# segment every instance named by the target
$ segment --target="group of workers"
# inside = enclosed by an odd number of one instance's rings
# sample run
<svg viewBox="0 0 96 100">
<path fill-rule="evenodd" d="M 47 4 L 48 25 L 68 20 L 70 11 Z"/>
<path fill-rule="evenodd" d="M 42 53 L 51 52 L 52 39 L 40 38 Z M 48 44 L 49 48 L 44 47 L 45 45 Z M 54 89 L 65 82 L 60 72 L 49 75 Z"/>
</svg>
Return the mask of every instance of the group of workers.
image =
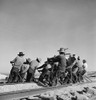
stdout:
<svg viewBox="0 0 96 100">
<path fill-rule="evenodd" d="M 36 60 L 31 60 L 30 58 L 26 59 L 24 57 L 25 53 L 24 55 L 23 52 L 19 52 L 19 53 L 16 58 L 9 62 L 12 64 L 12 68 L 10 72 L 9 78 L 8 79 L 8 83 L 12 83 L 23 82 L 27 81 L 25 82 L 30 82 L 34 80 L 34 76 L 36 68 L 38 67 L 40 62 L 41 62 L 41 58 L 36 58 Z"/>
<path fill-rule="evenodd" d="M 55 56 L 51 58 L 48 58 L 46 62 L 41 66 L 38 68 L 37 68 L 38 70 L 42 68 L 41 72 L 42 70 L 42 72 L 39 78 L 39 81 L 45 84 L 47 83 L 47 85 L 57 85 L 58 81 L 61 84 L 71 83 L 82 82 L 84 81 L 84 78 L 83 77 L 87 70 L 88 65 L 87 64 L 86 60 L 85 59 L 81 60 L 79 55 L 78 57 L 77 55 L 77 58 L 75 54 L 66 53 L 67 48 L 59 48 L 61 49 L 57 51 L 59 51 L 59 55 Z M 67 55 L 67 59 L 66 57 Z"/>
<path fill-rule="evenodd" d="M 87 63 L 85 59 L 84 58 L 82 62 L 79 55 L 77 58 L 75 54 L 66 53 L 66 50 L 69 48 L 60 48 L 60 50 L 58 50 L 59 53 L 60 54 L 51 58 L 48 58 L 43 65 L 39 67 L 39 63 L 41 63 L 41 58 L 36 58 L 36 60 L 31 60 L 30 58 L 26 59 L 25 60 L 23 52 L 19 52 L 19 53 L 15 59 L 9 62 L 12 64 L 12 68 L 10 72 L 9 78 L 8 79 L 8 83 L 26 82 L 29 82 L 36 81 L 34 76 L 37 69 L 40 73 L 40 75 L 38 79 L 38 82 L 47 83 L 47 84 L 52 86 L 54 82 L 56 85 L 58 81 L 62 84 L 66 82 L 66 83 L 70 82 L 74 82 L 74 83 L 78 81 L 83 81 L 83 76 L 86 72 L 87 67 L 88 67 Z M 66 56 L 67 54 L 68 58 L 66 58 Z"/>
</svg>

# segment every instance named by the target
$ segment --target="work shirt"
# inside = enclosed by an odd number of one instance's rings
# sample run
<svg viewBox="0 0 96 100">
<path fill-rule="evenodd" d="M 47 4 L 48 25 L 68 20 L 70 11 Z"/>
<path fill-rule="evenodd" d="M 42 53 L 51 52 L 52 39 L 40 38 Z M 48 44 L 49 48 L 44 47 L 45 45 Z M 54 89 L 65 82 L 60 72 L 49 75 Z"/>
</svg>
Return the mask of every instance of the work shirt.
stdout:
<svg viewBox="0 0 96 100">
<path fill-rule="evenodd" d="M 32 60 L 29 66 L 30 68 L 34 70 L 39 66 L 39 62 L 36 60 Z"/>
<path fill-rule="evenodd" d="M 88 64 L 87 63 L 83 63 L 82 67 L 86 70 L 87 70 L 88 66 Z"/>
<path fill-rule="evenodd" d="M 83 69 L 82 65 L 83 65 L 82 61 L 81 60 L 77 60 L 77 63 L 76 64 L 80 71 L 84 70 Z"/>
<path fill-rule="evenodd" d="M 67 63 L 66 65 L 66 59 L 64 54 L 61 54 L 56 57 L 56 58 L 59 63 L 60 69 L 60 70 L 64 72 L 66 68 Z"/>
<path fill-rule="evenodd" d="M 68 66 L 69 66 L 73 63 L 75 63 L 73 62 L 77 59 L 74 57 L 69 57 L 67 61 L 68 61 Z"/>
<path fill-rule="evenodd" d="M 22 72 L 20 73 L 26 73 L 29 68 L 29 65 L 27 64 L 23 64 L 21 67 L 20 71 Z"/>
<path fill-rule="evenodd" d="M 13 60 L 10 62 L 14 63 L 13 67 L 20 69 L 23 64 L 26 60 L 22 57 L 17 56 L 14 60 Z"/>
</svg>

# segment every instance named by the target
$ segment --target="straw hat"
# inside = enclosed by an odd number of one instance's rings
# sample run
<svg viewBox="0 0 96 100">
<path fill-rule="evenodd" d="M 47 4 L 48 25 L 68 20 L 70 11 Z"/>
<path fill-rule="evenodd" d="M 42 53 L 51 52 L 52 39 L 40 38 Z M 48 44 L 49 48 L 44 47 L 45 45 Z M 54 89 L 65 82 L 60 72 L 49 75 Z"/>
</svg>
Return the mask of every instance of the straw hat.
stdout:
<svg viewBox="0 0 96 100">
<path fill-rule="evenodd" d="M 65 54 L 65 51 L 69 48 L 61 48 L 57 51 L 60 52 L 64 52 Z"/>
</svg>

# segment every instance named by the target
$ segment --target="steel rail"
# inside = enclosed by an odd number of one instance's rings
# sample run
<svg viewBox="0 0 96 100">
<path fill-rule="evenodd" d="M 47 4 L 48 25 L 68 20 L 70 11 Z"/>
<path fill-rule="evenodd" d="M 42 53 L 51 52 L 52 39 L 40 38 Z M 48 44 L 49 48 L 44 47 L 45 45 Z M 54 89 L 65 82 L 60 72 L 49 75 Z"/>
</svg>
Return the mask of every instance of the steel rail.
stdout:
<svg viewBox="0 0 96 100">
<path fill-rule="evenodd" d="M 70 86 L 72 86 L 72 84 L 66 84 L 68 85 L 63 85 L 51 87 L 44 87 L 46 88 L 42 87 L 44 88 L 35 89 L 31 89 L 21 90 L 10 92 L 1 93 L 0 96 L 0 100 L 10 100 L 24 98 L 28 98 L 26 97 L 30 96 L 34 95 L 32 96 L 39 94 L 49 91 L 51 91 L 59 89 Z M 90 83 L 96 82 L 96 81 L 91 81 L 93 82 L 87 82 L 83 83 L 73 84 L 73 86 L 76 85 L 74 86 L 82 85 Z"/>
<path fill-rule="evenodd" d="M 30 83 L 31 84 L 36 82 L 19 82 L 17 83 L 0 83 L 0 86 L 8 85 L 12 85 L 25 84 L 29 84 Z"/>
<path fill-rule="evenodd" d="M 35 82 L 20 82 L 16 83 L 6 83 L 2 84 L 4 83 L 0 84 L 0 86 L 9 85 L 13 85 L 22 84 L 26 84 L 30 83 L 30 84 Z"/>
</svg>

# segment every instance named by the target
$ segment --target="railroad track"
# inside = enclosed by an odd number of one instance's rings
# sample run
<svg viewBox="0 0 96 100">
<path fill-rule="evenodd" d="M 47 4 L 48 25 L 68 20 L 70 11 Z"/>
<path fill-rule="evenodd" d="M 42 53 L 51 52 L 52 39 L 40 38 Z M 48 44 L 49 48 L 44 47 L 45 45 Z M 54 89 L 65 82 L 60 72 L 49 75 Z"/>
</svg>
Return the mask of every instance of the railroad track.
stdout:
<svg viewBox="0 0 96 100">
<path fill-rule="evenodd" d="M 14 100 L 22 98 L 28 98 L 26 97 L 31 96 L 34 95 L 32 96 L 39 94 L 49 91 L 51 91 L 59 89 L 70 86 L 74 85 L 72 86 L 76 85 L 75 86 L 81 85 L 88 84 L 95 82 L 96 82 L 96 81 L 90 81 L 92 82 L 87 82 L 75 84 L 70 84 L 57 86 L 49 87 L 44 87 L 37 89 L 32 89 L 20 90 L 12 92 L 10 92 L 0 93 L 0 100 L 12 100 L 16 99 Z"/>
<path fill-rule="evenodd" d="M 6 83 L 7 81 L 6 82 L 2 82 L 1 81 L 0 86 L 8 85 L 12 85 L 21 84 L 32 83 L 34 82 L 25 82 L 13 83 Z M 84 77 L 86 78 L 90 81 L 91 80 L 87 77 L 91 77 L 91 75 L 87 76 Z M 94 75 L 93 72 L 92 75 Z M 95 71 L 94 73 L 96 73 Z"/>
<path fill-rule="evenodd" d="M 3 83 L 3 81 L 0 85 L 1 86 L 7 85 L 11 85 L 22 84 L 33 83 L 35 82 L 25 82 L 13 83 Z"/>
</svg>

